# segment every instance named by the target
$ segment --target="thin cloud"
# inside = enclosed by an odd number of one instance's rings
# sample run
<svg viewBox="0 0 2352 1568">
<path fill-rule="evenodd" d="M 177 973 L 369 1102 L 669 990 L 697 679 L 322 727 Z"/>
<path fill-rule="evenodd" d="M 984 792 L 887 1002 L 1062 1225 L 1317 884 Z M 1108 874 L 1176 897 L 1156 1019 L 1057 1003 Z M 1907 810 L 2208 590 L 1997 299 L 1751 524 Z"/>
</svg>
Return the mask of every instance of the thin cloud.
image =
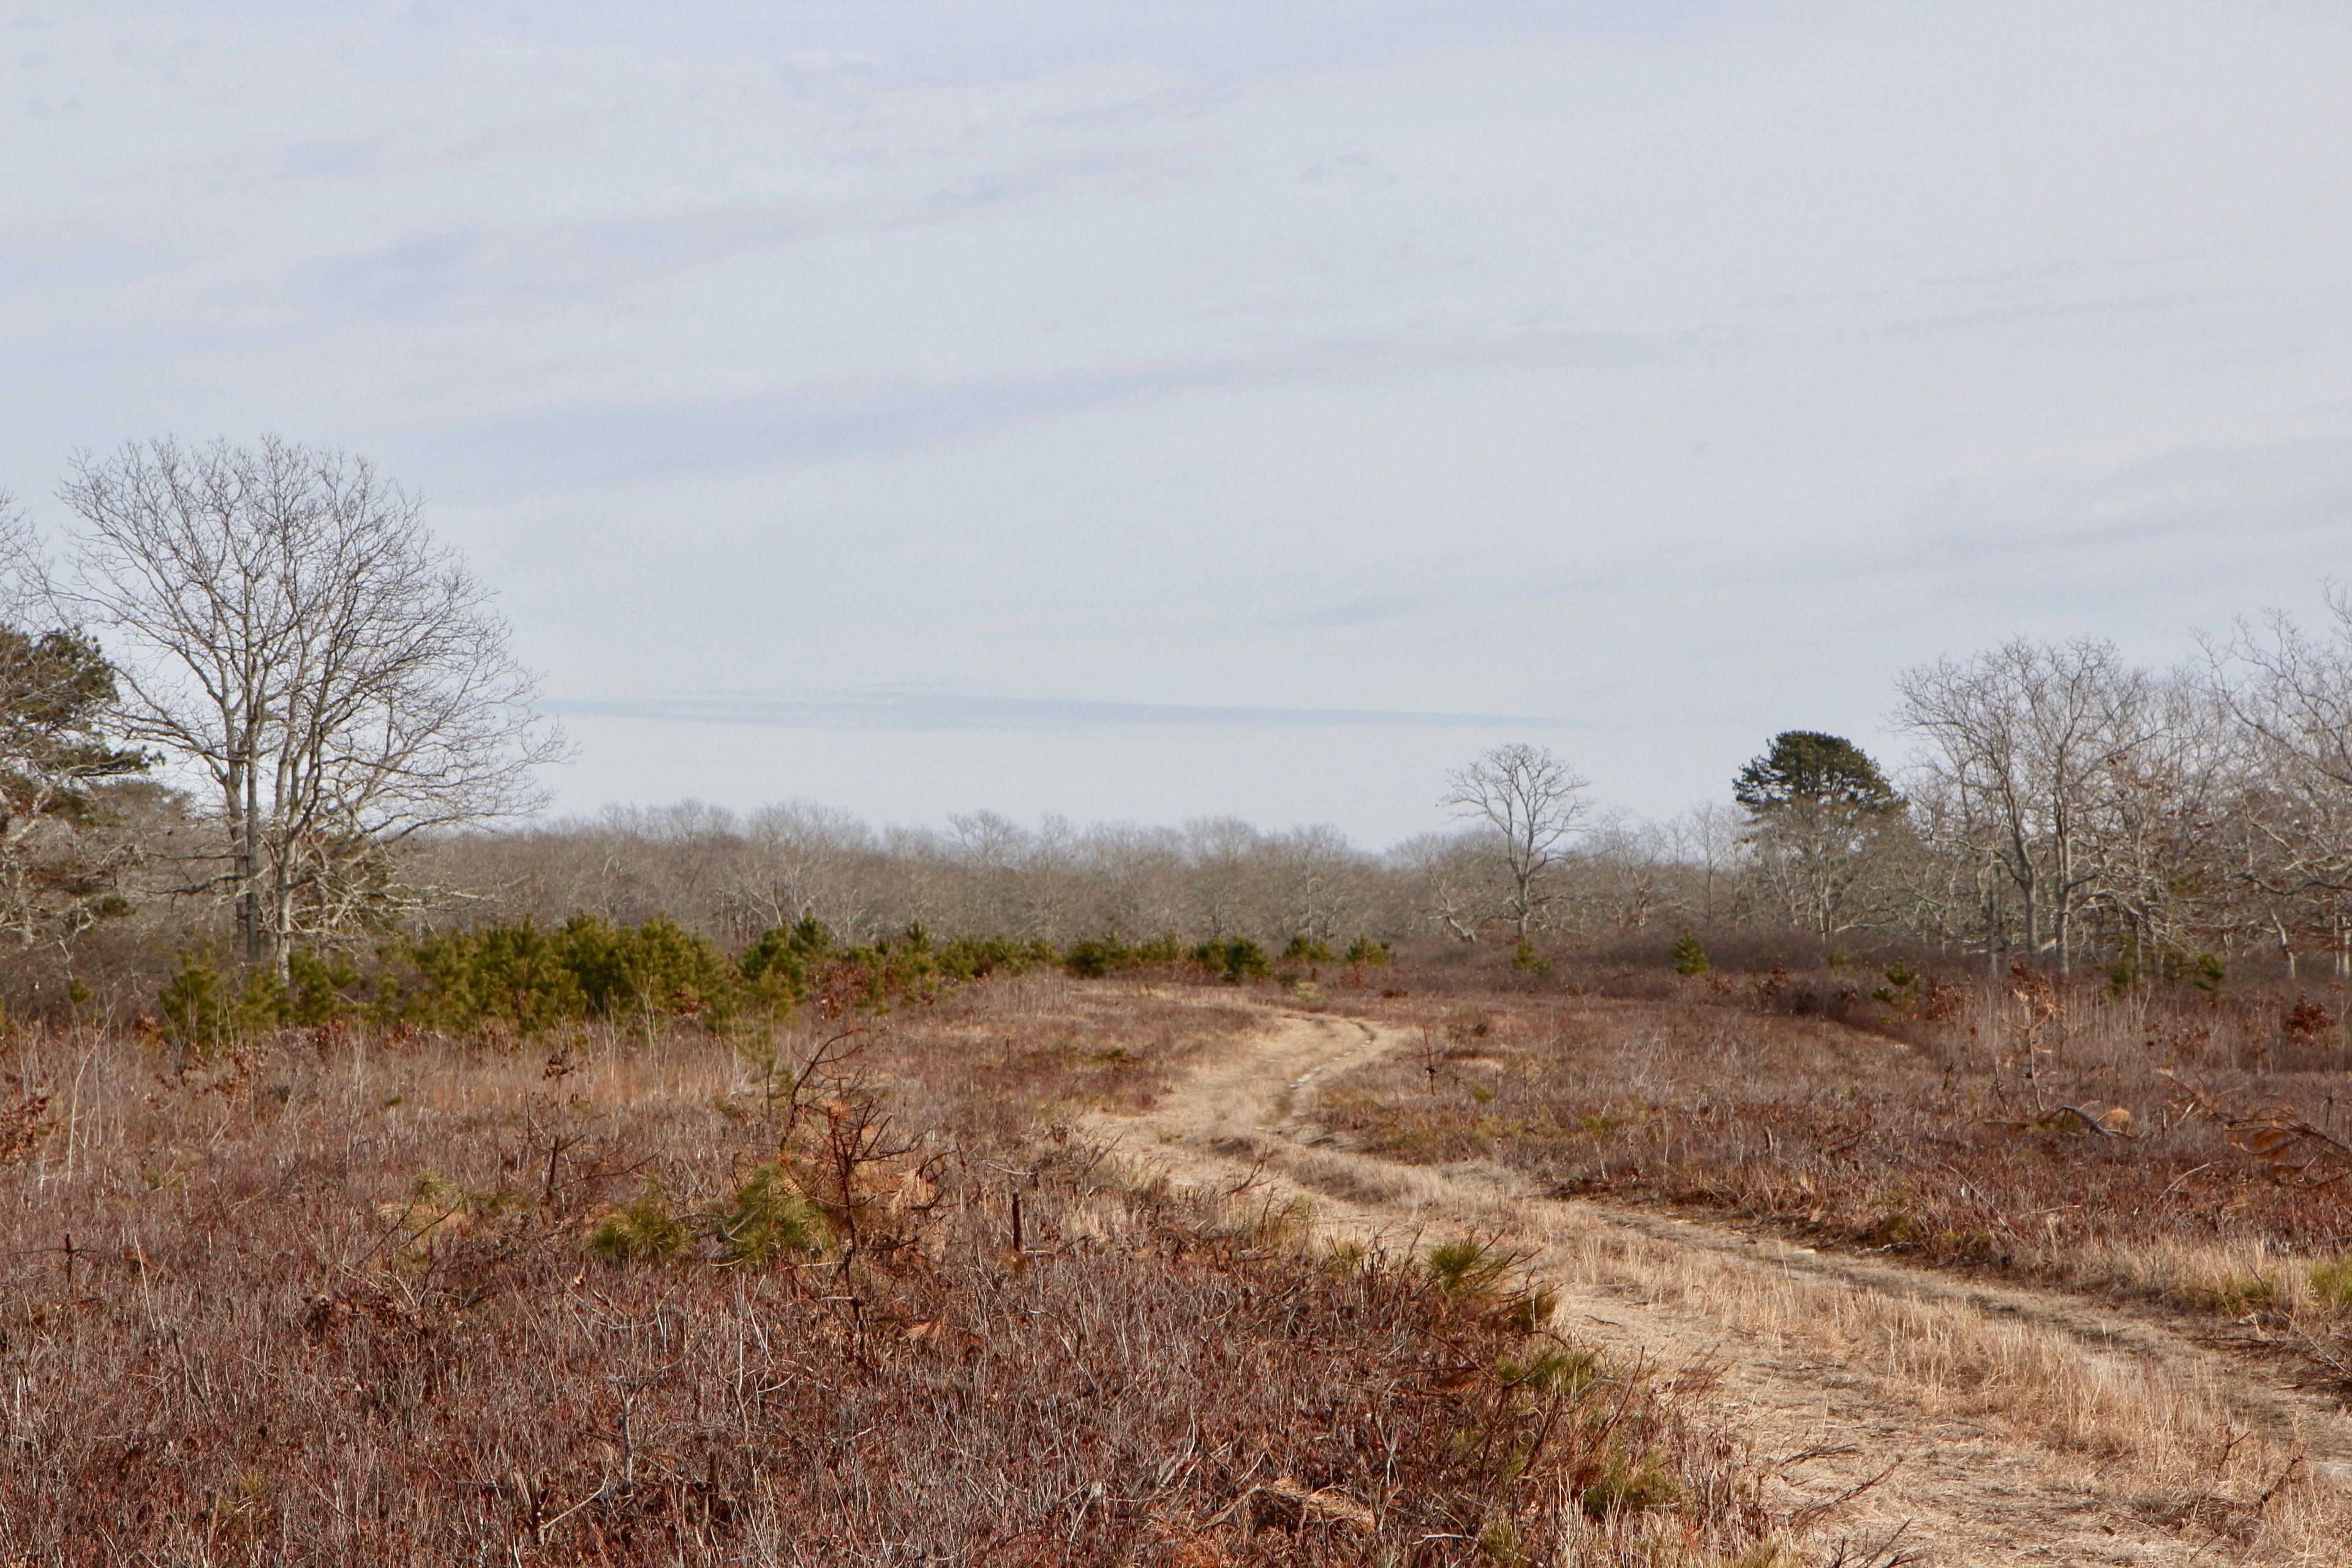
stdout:
<svg viewBox="0 0 2352 1568">
<path fill-rule="evenodd" d="M 984 696 L 924 686 L 891 686 L 802 693 L 679 692 L 629 699 L 572 699 L 549 701 L 547 707 L 564 717 L 631 719 L 764 728 L 909 731 L 1080 731 L 1113 729 L 1490 729 L 1500 726 L 1558 726 L 1558 720 L 1538 716 L 1434 710 L 1259 707 Z"/>
<path fill-rule="evenodd" d="M 1657 357 L 1691 340 L 1686 333 L 1596 328 L 1461 337 L 1401 333 L 1386 339 L 1339 337 L 1223 356 L 1125 361 L 1072 372 L 932 383 L 906 379 L 805 384 L 733 399 L 654 401 L 572 406 L 426 426 L 412 437 L 438 470 L 479 497 L 640 482 L 678 475 L 759 472 L 860 456 L 904 454 L 1029 423 L 1193 394 L 1332 383 L 1435 370 L 1631 363 Z M 1342 623 L 1363 611 L 1342 606 Z"/>
</svg>

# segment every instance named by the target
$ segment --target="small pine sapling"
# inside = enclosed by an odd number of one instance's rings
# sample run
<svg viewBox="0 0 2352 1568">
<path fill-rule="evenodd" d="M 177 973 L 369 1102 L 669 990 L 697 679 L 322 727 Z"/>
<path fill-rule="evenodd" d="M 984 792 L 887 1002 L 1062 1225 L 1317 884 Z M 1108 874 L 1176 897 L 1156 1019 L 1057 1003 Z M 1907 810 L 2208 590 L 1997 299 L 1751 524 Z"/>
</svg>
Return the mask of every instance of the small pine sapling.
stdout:
<svg viewBox="0 0 2352 1568">
<path fill-rule="evenodd" d="M 1692 931 L 1685 930 L 1671 950 L 1671 957 L 1675 973 L 1685 978 L 1695 978 L 1706 974 L 1711 969 L 1710 961 L 1701 943 Z"/>
</svg>

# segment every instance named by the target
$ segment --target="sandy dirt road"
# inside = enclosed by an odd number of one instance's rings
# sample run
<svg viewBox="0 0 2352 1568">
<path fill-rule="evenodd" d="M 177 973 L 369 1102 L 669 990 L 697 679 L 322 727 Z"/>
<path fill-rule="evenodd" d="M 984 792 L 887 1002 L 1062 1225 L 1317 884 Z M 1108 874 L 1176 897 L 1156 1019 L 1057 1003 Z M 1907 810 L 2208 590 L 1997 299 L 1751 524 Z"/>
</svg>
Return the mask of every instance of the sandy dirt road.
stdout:
<svg viewBox="0 0 2352 1568">
<path fill-rule="evenodd" d="M 1401 1248 L 1469 1233 L 1506 1235 L 1561 1300 L 1555 1326 L 1621 1357 L 1639 1356 L 1664 1376 L 1710 1370 L 1709 1407 L 1743 1434 L 1769 1471 L 1768 1501 L 1795 1517 L 1818 1504 L 1813 1541 L 1825 1552 L 1845 1543 L 1852 1562 L 1893 1537 L 1881 1563 L 2352 1563 L 2352 1422 L 2340 1401 L 2290 1386 L 2260 1364 L 2200 1343 L 2163 1318 L 2052 1291 L 1985 1283 L 1901 1264 L 1821 1253 L 1771 1237 L 1633 1208 L 1541 1196 L 1517 1174 L 1486 1166 L 1414 1167 L 1346 1150 L 1315 1126 L 1317 1085 L 1378 1053 L 1407 1047 L 1405 1031 L 1370 1020 L 1268 1009 L 1263 1027 L 1223 1051 L 1140 1117 L 1102 1117 L 1096 1128 L 1131 1166 L 1185 1185 L 1279 1202 L 1306 1198 L 1323 1234 Z"/>
</svg>

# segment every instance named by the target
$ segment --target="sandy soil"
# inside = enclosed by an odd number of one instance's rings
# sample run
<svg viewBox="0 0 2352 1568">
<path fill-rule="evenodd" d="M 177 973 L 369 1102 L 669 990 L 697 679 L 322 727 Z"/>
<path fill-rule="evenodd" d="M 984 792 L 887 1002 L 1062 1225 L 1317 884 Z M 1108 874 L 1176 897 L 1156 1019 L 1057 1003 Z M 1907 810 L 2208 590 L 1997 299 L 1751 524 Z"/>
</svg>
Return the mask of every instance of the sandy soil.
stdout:
<svg viewBox="0 0 2352 1568">
<path fill-rule="evenodd" d="M 1495 1167 L 1406 1165 L 1344 1149 L 1313 1122 L 1317 1084 L 1378 1052 L 1406 1048 L 1406 1032 L 1370 1020 L 1267 1009 L 1264 1027 L 1212 1060 L 1142 1117 L 1100 1118 L 1097 1129 L 1132 1166 L 1186 1185 L 1282 1202 L 1306 1197 L 1325 1234 L 1401 1248 L 1467 1233 L 1506 1235 L 1561 1301 L 1555 1325 L 1622 1358 L 1640 1357 L 1665 1375 L 1713 1375 L 1708 1405 L 1742 1433 L 1769 1471 L 1768 1498 L 1824 1561 L 1939 1563 L 2352 1563 L 2352 1424 L 2340 1399 L 2292 1386 L 2273 1369 L 2192 1338 L 2190 1325 L 2058 1292 L 1981 1282 L 1894 1262 L 1825 1254 L 1728 1226 L 1533 1192 L 1524 1178 Z"/>
</svg>

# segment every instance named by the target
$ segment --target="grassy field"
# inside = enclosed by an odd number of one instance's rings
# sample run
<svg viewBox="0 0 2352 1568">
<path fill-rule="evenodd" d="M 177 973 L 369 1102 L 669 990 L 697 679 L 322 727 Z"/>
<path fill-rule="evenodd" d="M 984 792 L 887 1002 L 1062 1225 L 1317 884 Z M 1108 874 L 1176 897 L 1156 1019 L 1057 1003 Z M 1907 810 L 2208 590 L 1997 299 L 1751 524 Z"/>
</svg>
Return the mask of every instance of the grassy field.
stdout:
<svg viewBox="0 0 2352 1568">
<path fill-rule="evenodd" d="M 1447 1237 L 1395 1256 L 1318 1246 L 1293 1207 L 1139 1183 L 1070 1131 L 1084 1111 L 1139 1108 L 1251 1021 L 1223 987 L 1085 984 L 1036 974 L 987 981 L 882 1016 L 808 1019 L 778 1036 L 588 1028 L 535 1041 L 292 1029 L 205 1062 L 178 1061 L 156 1038 L 16 1026 L 0 1054 L 0 1562 L 56 1563 L 1451 1563 L 1773 1562 L 1775 1528 L 1738 1436 L 1707 1420 L 1704 1376 L 1662 1384 L 1599 1346 L 1559 1336 L 1496 1251 Z"/>
</svg>

